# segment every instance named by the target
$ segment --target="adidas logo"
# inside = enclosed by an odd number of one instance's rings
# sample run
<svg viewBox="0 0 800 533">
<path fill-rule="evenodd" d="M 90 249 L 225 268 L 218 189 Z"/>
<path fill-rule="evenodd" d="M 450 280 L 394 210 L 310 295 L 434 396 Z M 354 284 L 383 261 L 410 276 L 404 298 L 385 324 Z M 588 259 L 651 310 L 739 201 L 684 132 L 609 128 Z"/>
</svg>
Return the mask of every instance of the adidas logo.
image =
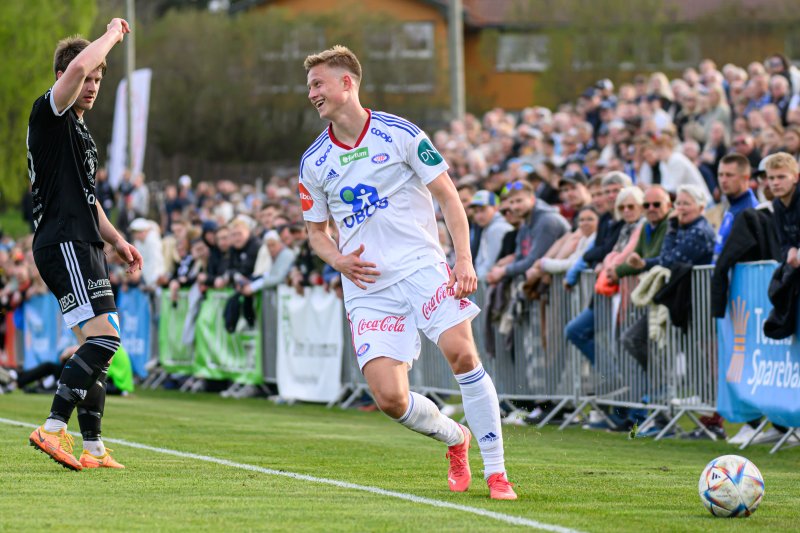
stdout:
<svg viewBox="0 0 800 533">
<path fill-rule="evenodd" d="M 499 437 L 492 432 L 490 432 L 478 440 L 481 443 L 492 442 L 496 441 Z"/>
<path fill-rule="evenodd" d="M 331 168 L 326 177 L 326 180 L 335 179 L 333 178 L 338 178 L 341 176 L 332 168 Z"/>
</svg>

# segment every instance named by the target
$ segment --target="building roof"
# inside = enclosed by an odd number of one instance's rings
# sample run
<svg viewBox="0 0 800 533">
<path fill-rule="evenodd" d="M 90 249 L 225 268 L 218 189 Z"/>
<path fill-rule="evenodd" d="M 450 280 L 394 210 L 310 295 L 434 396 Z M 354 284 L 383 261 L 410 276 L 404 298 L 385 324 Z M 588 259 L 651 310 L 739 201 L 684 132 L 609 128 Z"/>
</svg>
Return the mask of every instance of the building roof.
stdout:
<svg viewBox="0 0 800 533">
<path fill-rule="evenodd" d="M 469 25 L 479 27 L 539 26 L 557 23 L 569 23 L 570 13 L 558 8 L 565 5 L 552 2 L 554 10 L 540 14 L 532 13 L 530 0 L 463 0 L 466 21 Z M 782 20 L 793 10 L 791 0 L 663 0 L 668 16 L 675 22 L 688 22 L 702 18 L 721 9 L 741 9 L 747 14 L 749 19 L 770 20 Z M 450 0 L 439 0 L 444 5 L 449 4 Z"/>
</svg>

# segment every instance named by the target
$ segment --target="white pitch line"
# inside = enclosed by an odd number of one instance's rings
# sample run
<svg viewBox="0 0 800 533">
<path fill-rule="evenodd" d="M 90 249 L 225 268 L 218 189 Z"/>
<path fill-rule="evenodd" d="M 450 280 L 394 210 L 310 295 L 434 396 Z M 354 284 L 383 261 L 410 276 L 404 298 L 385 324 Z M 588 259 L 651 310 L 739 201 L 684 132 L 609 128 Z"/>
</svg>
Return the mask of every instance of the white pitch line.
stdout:
<svg viewBox="0 0 800 533">
<path fill-rule="evenodd" d="M 207 462 L 240 469 L 315 483 L 329 485 L 341 488 L 361 491 L 383 496 L 391 497 L 416 503 L 441 508 L 451 509 L 489 518 L 510 524 L 559 533 L 583 533 L 579 531 L 561 526 L 549 524 L 526 518 L 491 511 L 479 508 L 447 502 L 400 492 L 386 490 L 381 488 L 351 483 L 337 480 L 278 470 L 240 463 L 214 457 L 152 446 L 124 440 L 104 437 L 102 441 L 106 442 L 173 456 Z M 0 422 L 9 425 L 32 428 L 39 427 L 36 425 L 0 417 Z M 77 432 L 69 432 L 76 437 L 81 435 Z"/>
</svg>

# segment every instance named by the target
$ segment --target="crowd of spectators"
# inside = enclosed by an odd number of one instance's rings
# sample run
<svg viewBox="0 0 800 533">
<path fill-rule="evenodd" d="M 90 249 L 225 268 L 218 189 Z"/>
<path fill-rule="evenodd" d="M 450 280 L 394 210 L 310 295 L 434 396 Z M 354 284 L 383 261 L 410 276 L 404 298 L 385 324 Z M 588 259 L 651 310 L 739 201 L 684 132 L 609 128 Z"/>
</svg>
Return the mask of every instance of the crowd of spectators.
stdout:
<svg viewBox="0 0 800 533">
<path fill-rule="evenodd" d="M 565 273 L 565 291 L 575 286 L 581 271 L 593 268 L 597 275 L 596 293 L 610 296 L 619 290 L 619 279 L 683 265 L 711 265 L 720 257 L 728 267 L 744 257 L 724 252 L 739 214 L 757 207 L 771 212 L 774 189 L 766 178 L 767 158 L 777 153 L 780 166 L 800 159 L 800 71 L 779 53 L 743 67 L 706 60 L 671 80 L 662 72 L 636 76 L 631 84 L 602 79 L 556 109 L 532 106 L 515 113 L 493 108 L 481 117 L 470 115 L 432 133 L 432 140 L 445 159 L 470 221 L 470 245 L 477 273 L 487 287 L 487 303 L 504 331 L 504 311 L 513 300 L 538 298 L 547 289 L 554 273 Z M 249 299 L 253 292 L 285 282 L 301 291 L 311 284 L 340 291 L 339 275 L 315 256 L 308 243 L 293 176 L 271 178 L 263 190 L 225 180 L 195 183 L 186 175 L 163 187 L 149 189 L 144 176 L 125 175 L 117 192 L 110 188 L 105 170 L 98 171 L 98 199 L 144 255 L 145 270 L 130 276 L 112 263 L 112 283 L 123 290 L 133 284 L 153 293 L 164 289 L 174 298 L 180 288 L 234 288 L 245 319 L 252 320 Z M 6 239 L 0 246 L 0 266 L 3 284 L 0 300 L 5 309 L 13 308 L 28 294 L 45 290 L 32 265 L 29 237 L 15 244 Z M 594 316 L 591 304 L 569 322 L 564 335 L 594 364 Z M 647 322 L 639 321 L 621 336 L 626 350 L 647 369 Z M 785 249 L 773 258 L 798 264 L 796 226 L 786 222 L 787 231 L 776 229 Z M 782 215 L 794 221 L 796 168 Z M 637 413 L 615 412 L 619 429 L 637 422 Z M 707 426 L 723 437 L 722 419 L 716 416 L 703 419 Z M 441 221 L 441 241 L 446 254 L 453 258 L 453 250 Z M 546 413 L 547 405 L 533 407 L 527 421 L 535 421 Z"/>
</svg>

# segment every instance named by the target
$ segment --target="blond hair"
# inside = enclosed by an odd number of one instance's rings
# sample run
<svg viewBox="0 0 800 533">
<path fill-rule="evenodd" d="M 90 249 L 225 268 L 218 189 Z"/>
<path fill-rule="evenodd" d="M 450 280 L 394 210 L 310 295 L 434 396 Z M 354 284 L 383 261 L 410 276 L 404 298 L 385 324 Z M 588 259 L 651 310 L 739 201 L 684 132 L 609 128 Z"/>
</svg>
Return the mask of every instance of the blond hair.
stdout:
<svg viewBox="0 0 800 533">
<path fill-rule="evenodd" d="M 341 68 L 347 71 L 353 75 L 357 84 L 359 84 L 362 76 L 362 69 L 359 61 L 355 54 L 347 47 L 340 45 L 336 45 L 331 48 L 321 52 L 307 56 L 304 62 L 304 67 L 307 73 L 312 68 L 321 64 L 325 64 L 331 67 Z"/>
<path fill-rule="evenodd" d="M 58 71 L 65 72 L 70 62 L 82 52 L 91 42 L 79 35 L 74 35 L 63 39 L 58 42 L 54 55 L 54 72 L 57 76 Z M 96 68 L 101 68 L 103 76 L 105 74 L 107 65 L 104 59 Z"/>
<path fill-rule="evenodd" d="M 773 170 L 781 168 L 788 169 L 792 174 L 797 175 L 798 173 L 798 163 L 793 156 L 785 152 L 778 152 L 767 157 L 764 163 L 765 170 Z"/>
</svg>

